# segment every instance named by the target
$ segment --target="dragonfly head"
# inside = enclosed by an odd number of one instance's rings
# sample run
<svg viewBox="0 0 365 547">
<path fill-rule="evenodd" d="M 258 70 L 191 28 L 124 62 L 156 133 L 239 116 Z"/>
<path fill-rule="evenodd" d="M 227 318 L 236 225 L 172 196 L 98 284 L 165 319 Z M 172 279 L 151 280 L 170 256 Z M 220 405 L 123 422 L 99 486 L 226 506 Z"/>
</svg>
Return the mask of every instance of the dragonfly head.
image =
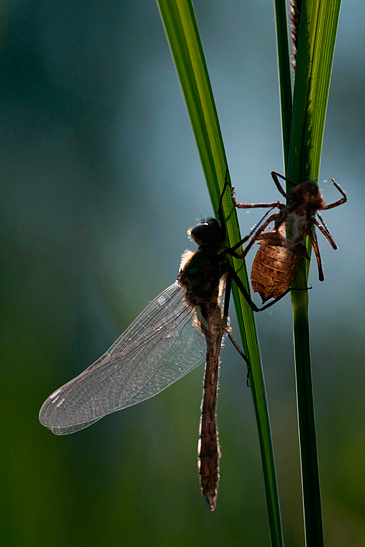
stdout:
<svg viewBox="0 0 365 547">
<path fill-rule="evenodd" d="M 225 243 L 225 237 L 220 224 L 215 218 L 210 218 L 205 221 L 203 221 L 192 228 L 188 231 L 189 237 L 195 241 L 198 246 L 203 245 L 207 245 L 218 251 Z"/>
</svg>

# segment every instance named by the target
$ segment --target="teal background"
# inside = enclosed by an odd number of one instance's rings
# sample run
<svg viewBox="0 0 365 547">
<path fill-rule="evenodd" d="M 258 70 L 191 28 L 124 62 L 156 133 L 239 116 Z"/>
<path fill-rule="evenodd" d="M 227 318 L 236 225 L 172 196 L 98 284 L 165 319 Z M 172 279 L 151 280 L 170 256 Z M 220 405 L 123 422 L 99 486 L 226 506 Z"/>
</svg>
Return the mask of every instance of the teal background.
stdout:
<svg viewBox="0 0 365 547">
<path fill-rule="evenodd" d="M 222 452 L 220 487 L 216 512 L 209 513 L 200 494 L 196 456 L 203 369 L 199 368 L 154 399 L 103 419 L 90 428 L 68 437 L 56 437 L 38 423 L 38 411 L 45 397 L 94 361 L 158 293 L 176 279 L 182 250 L 195 247 L 187 239 L 186 228 L 213 213 L 174 67 L 154 1 L 112 2 L 7 2 L 0 4 L 1 304 L 1 464 L 0 545 L 20 547 L 146 546 L 217 547 L 269 545 L 269 535 L 261 463 L 254 415 L 244 364 L 229 344 L 223 349 L 218 414 Z M 339 198 L 328 179 L 335 178 L 348 193 L 348 203 L 323 215 L 340 250 L 335 252 L 319 233 L 326 282 L 319 283 L 315 263 L 311 270 L 310 309 L 314 389 L 325 530 L 328 546 L 360 546 L 365 545 L 364 400 L 364 2 L 351 0 L 342 5 L 324 139 L 320 186 L 328 203 Z M 195 7 L 233 181 L 241 202 L 275 201 L 279 197 L 269 171 L 283 171 L 273 4 L 267 0 L 255 1 L 197 1 Z M 269 311 L 256 316 L 269 399 L 286 543 L 292 547 L 303 545 L 290 301 L 288 297 Z M 260 219 L 260 212 L 239 213 L 243 235 Z M 232 328 L 238 337 L 233 313 Z"/>
</svg>

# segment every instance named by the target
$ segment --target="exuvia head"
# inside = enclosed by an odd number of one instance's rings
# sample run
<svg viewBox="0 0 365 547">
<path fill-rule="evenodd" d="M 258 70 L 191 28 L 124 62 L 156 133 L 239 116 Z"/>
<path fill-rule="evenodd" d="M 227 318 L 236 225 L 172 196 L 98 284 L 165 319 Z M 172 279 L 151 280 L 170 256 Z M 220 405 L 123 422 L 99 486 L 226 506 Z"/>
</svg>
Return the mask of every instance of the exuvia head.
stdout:
<svg viewBox="0 0 365 547">
<path fill-rule="evenodd" d="M 310 181 L 303 182 L 295 186 L 292 190 L 291 196 L 295 201 L 297 206 L 303 204 L 307 207 L 311 209 L 316 210 L 321 209 L 325 204 L 318 186 L 316 182 L 312 180 L 308 180 Z"/>
<path fill-rule="evenodd" d="M 208 218 L 207 220 L 201 222 L 189 230 L 188 233 L 189 237 L 196 242 L 198 246 L 203 245 L 207 245 L 217 250 L 219 250 L 225 243 L 225 237 L 220 224 L 215 218 Z"/>
</svg>

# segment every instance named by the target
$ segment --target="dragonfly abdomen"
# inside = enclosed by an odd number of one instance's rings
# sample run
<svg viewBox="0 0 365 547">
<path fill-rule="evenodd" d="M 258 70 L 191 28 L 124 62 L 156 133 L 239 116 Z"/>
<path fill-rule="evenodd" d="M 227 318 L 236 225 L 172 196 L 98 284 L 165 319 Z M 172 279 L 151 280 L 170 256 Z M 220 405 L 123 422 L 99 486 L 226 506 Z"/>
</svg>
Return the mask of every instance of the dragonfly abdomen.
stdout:
<svg viewBox="0 0 365 547">
<path fill-rule="evenodd" d="M 226 327 L 225 320 L 218 305 L 215 305 L 213 311 L 211 305 L 208 313 L 202 312 L 206 325 L 202 324 L 202 329 L 207 341 L 206 368 L 204 380 L 204 389 L 201 410 L 200 437 L 198 447 L 198 460 L 200 479 L 202 492 L 207 502 L 209 509 L 214 510 L 216 505 L 216 501 L 219 478 L 219 464 L 220 452 L 216 416 L 216 410 L 218 386 L 219 366 L 219 359 L 222 340 Z"/>
</svg>

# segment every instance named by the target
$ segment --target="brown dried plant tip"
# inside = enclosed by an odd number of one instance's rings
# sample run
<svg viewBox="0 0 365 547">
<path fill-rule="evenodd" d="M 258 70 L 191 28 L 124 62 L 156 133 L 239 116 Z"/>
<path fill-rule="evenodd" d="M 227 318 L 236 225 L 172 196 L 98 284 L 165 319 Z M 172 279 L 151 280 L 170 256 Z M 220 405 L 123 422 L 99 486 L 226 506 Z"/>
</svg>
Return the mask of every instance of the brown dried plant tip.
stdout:
<svg viewBox="0 0 365 547">
<path fill-rule="evenodd" d="M 290 12 L 290 22 L 291 20 L 290 29 L 291 40 L 292 56 L 292 67 L 295 72 L 296 66 L 296 56 L 298 43 L 299 31 L 300 19 L 302 3 L 302 0 L 289 0 Z"/>
</svg>

